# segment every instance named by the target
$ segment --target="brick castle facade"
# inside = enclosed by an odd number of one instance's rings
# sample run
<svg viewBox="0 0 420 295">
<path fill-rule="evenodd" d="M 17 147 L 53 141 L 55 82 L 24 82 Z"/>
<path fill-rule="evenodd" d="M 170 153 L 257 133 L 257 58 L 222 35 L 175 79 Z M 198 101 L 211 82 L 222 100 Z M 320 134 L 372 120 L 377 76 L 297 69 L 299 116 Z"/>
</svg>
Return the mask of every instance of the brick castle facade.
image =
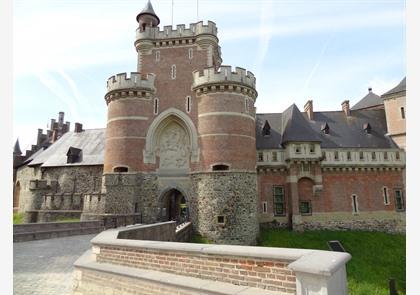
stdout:
<svg viewBox="0 0 420 295">
<path fill-rule="evenodd" d="M 137 72 L 112 76 L 108 79 L 105 99 L 108 109 L 106 128 L 85 130 L 77 123 L 74 131 L 69 131 L 70 122 L 64 123 L 64 113 L 45 135 L 39 130 L 39 142 L 23 157 L 17 141 L 14 152 L 14 207 L 25 214 L 26 222 L 49 221 L 61 216 L 80 216 L 82 220 L 102 219 L 120 224 L 139 222 L 146 223 L 168 220 L 191 220 L 196 231 L 219 243 L 238 244 L 255 244 L 260 224 L 271 226 L 288 226 L 296 229 L 315 228 L 345 228 L 402 231 L 405 225 L 405 112 L 405 81 L 381 97 L 370 91 L 353 109 L 346 100 L 338 112 L 313 112 L 313 101 L 308 101 L 302 113 L 295 104 L 280 114 L 256 114 L 255 102 L 257 98 L 256 79 L 252 73 L 243 69 L 222 65 L 221 49 L 218 43 L 216 24 L 210 21 L 178 26 L 174 29 L 170 26 L 158 27 L 160 21 L 149 2 L 138 17 L 135 46 L 138 56 Z"/>
</svg>

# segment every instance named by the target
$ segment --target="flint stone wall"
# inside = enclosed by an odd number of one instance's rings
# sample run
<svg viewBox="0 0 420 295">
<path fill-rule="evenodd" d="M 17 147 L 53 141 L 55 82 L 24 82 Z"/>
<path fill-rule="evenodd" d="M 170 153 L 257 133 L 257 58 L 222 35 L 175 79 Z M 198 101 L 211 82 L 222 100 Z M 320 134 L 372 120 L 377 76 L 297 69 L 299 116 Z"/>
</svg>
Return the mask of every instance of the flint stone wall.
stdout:
<svg viewBox="0 0 420 295">
<path fill-rule="evenodd" d="M 257 182 L 256 173 L 248 172 L 208 172 L 206 173 L 197 173 L 192 175 L 193 192 L 190 202 L 190 212 L 195 231 L 217 243 L 228 244 L 251 245 L 255 245 L 259 231 L 259 227 L 257 213 Z M 217 216 L 225 216 L 225 224 L 217 224 Z"/>
</svg>

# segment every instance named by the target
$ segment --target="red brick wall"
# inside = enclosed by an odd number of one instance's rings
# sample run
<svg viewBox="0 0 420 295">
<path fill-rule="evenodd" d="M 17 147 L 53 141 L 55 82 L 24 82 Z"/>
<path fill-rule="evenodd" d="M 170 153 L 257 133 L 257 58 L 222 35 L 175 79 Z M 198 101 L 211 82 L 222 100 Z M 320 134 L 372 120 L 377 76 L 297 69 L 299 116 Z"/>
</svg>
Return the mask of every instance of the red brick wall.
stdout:
<svg viewBox="0 0 420 295">
<path fill-rule="evenodd" d="M 278 261 L 271 259 L 255 259 L 247 257 L 239 257 L 201 254 L 197 254 L 185 252 L 174 252 L 162 250 L 160 251 L 144 249 L 136 249 L 120 246 L 100 246 L 100 254 L 97 254 L 97 261 L 145 269 L 148 269 L 200 278 L 209 280 L 218 281 L 276 291 L 295 294 L 296 290 L 296 277 L 294 273 L 287 268 L 288 262 L 284 261 Z"/>
<path fill-rule="evenodd" d="M 312 208 L 312 213 L 333 212 L 352 212 L 351 195 L 356 194 L 358 198 L 359 211 L 386 211 L 395 212 L 395 188 L 404 189 L 402 174 L 404 172 L 395 170 L 383 171 L 377 170 L 373 171 L 322 171 L 322 180 L 323 189 L 322 193 L 318 197 L 313 196 L 311 184 L 312 180 L 305 178 L 301 178 L 298 183 L 299 200 L 311 200 Z M 261 213 L 261 205 L 263 201 L 268 201 L 268 214 L 273 214 L 273 186 L 278 185 L 283 186 L 285 190 L 286 202 L 286 209 L 291 209 L 287 202 L 290 192 L 288 183 L 286 182 L 287 172 L 259 172 L 258 177 L 259 209 Z M 384 205 L 383 190 L 384 186 L 388 187 L 390 205 Z"/>
</svg>

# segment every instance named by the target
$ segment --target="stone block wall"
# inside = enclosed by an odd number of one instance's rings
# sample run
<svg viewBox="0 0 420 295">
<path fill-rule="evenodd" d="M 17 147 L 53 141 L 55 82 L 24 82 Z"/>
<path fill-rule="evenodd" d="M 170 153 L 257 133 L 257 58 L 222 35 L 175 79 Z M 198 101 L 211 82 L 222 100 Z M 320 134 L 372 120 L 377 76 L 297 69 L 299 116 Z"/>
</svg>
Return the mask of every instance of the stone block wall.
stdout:
<svg viewBox="0 0 420 295">
<path fill-rule="evenodd" d="M 230 244 L 255 245 L 259 230 L 257 215 L 256 173 L 248 172 L 210 172 L 206 173 L 197 173 L 192 175 L 193 190 L 194 194 L 191 196 L 190 207 L 191 220 L 196 231 L 217 243 Z M 219 222 L 218 216 L 224 217 L 224 223 Z"/>
</svg>

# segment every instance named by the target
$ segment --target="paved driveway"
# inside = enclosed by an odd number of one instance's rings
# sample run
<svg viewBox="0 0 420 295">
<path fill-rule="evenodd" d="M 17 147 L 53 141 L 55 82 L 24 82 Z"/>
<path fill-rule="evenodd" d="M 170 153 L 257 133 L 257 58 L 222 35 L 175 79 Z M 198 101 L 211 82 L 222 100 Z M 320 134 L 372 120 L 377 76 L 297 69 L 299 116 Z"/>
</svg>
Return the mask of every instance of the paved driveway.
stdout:
<svg viewBox="0 0 420 295">
<path fill-rule="evenodd" d="M 43 295 L 68 295 L 72 293 L 73 279 L 73 264 L 84 252 L 90 248 L 90 241 L 96 234 L 91 235 L 85 235 L 25 242 L 13 243 L 13 251 L 13 286 L 15 295 L 26 295 L 30 294 Z"/>
</svg>

